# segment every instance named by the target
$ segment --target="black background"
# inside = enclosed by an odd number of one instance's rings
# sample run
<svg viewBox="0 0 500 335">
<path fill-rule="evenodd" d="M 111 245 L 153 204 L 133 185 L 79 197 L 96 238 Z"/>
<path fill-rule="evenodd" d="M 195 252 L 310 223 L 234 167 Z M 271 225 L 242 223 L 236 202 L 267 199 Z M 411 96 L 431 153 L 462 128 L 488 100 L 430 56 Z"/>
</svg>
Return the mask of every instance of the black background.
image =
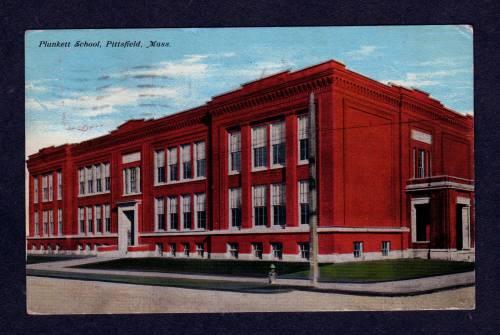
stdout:
<svg viewBox="0 0 500 335">
<path fill-rule="evenodd" d="M 500 93 L 499 80 L 500 5 L 499 1 L 402 1 L 328 1 L 318 2 L 292 1 L 131 1 L 52 1 L 3 1 L 0 5 L 0 151 L 1 158 L 0 173 L 0 333 L 11 334 L 78 334 L 82 333 L 165 334 L 204 333 L 232 334 L 241 333 L 270 333 L 389 334 L 410 333 L 435 334 L 476 334 L 499 333 L 498 261 L 500 240 L 499 223 L 500 143 L 498 134 Z M 477 262 L 476 311 L 468 311 L 277 313 L 213 314 L 92 315 L 72 316 L 31 316 L 26 313 L 25 279 L 24 140 L 24 31 L 32 29 L 214 27 L 363 25 L 403 25 L 407 24 L 472 24 L 474 29 L 475 145 Z"/>
</svg>

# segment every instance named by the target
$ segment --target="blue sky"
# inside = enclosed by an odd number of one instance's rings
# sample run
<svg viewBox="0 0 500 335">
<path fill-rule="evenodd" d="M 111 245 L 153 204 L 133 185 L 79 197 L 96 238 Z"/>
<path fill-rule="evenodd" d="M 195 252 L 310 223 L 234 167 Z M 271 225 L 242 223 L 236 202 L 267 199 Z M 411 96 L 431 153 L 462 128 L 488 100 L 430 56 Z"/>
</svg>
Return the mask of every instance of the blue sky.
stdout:
<svg viewBox="0 0 500 335">
<path fill-rule="evenodd" d="M 288 69 L 293 71 L 331 59 L 339 60 L 352 70 L 385 83 L 391 82 L 424 90 L 456 112 L 473 114 L 473 78 L 472 29 L 467 26 L 387 26 L 383 27 L 339 27 L 184 29 L 51 30 L 26 32 L 26 155 L 31 154 L 46 146 L 77 142 L 108 133 L 126 120 L 134 118 L 157 118 L 203 104 L 213 96 L 238 88 L 241 84 Z M 102 41 L 142 41 L 143 48 L 39 48 L 39 42 L 44 41 Z M 169 42 L 168 48 L 146 48 L 150 40 Z"/>
</svg>

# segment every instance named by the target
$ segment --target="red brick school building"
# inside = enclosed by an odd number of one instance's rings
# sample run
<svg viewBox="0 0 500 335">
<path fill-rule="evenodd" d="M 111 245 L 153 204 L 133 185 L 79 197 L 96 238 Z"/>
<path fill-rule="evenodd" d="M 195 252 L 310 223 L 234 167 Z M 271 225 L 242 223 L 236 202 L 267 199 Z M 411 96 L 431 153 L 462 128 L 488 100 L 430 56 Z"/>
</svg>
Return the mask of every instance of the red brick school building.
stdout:
<svg viewBox="0 0 500 335">
<path fill-rule="evenodd" d="M 27 247 L 29 253 L 67 253 L 138 257 L 148 256 L 299 261 L 309 259 L 309 134 L 308 110 L 310 97 L 313 92 L 316 117 L 316 149 L 319 262 L 328 262 L 413 257 L 474 260 L 474 216 L 473 117 L 461 115 L 447 108 L 424 92 L 393 85 L 386 85 L 351 71 L 337 61 L 330 61 L 294 72 L 284 72 L 242 85 L 239 89 L 214 97 L 204 105 L 158 119 L 128 121 L 106 135 L 80 143 L 44 148 L 27 160 L 29 175 L 29 227 Z"/>
</svg>

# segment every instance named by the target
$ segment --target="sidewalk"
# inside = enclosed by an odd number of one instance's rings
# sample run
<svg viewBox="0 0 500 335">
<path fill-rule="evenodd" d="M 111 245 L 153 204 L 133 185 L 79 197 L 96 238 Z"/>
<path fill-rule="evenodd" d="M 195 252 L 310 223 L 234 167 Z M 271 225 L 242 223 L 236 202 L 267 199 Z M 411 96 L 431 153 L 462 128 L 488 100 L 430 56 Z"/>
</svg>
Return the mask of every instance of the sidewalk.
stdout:
<svg viewBox="0 0 500 335">
<path fill-rule="evenodd" d="M 277 279 L 273 287 L 283 289 L 308 290 L 349 294 L 387 296 L 400 296 L 422 294 L 436 291 L 474 285 L 475 281 L 475 271 L 462 273 L 406 280 L 370 283 L 343 283 L 319 282 L 315 288 L 311 286 L 309 280 L 287 279 Z M 261 287 L 269 285 L 267 277 L 258 278 L 252 277 L 225 276 L 151 272 L 89 269 L 71 268 L 73 266 L 115 259 L 118 258 L 86 258 L 65 261 L 31 264 L 27 266 L 27 275 L 34 275 L 55 277 L 69 275 L 73 277 L 85 279 L 85 275 L 115 276 L 158 279 L 184 279 L 192 281 L 205 281 L 225 283 L 253 283 Z"/>
</svg>

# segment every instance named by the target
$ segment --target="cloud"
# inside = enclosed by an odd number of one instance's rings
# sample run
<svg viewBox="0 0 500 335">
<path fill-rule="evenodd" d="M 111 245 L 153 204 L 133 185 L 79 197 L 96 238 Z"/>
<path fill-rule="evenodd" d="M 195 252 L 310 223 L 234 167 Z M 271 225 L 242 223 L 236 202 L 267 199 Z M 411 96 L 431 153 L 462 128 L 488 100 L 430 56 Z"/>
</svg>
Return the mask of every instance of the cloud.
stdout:
<svg viewBox="0 0 500 335">
<path fill-rule="evenodd" d="M 345 55 L 353 60 L 358 60 L 363 59 L 373 54 L 378 50 L 382 48 L 380 47 L 379 47 L 371 45 L 365 45 L 363 46 L 362 46 L 358 49 L 350 51 L 345 53 Z"/>
<path fill-rule="evenodd" d="M 443 78 L 447 77 L 451 77 L 463 73 L 467 73 L 471 70 L 463 69 L 450 69 L 448 70 L 443 70 L 424 72 L 412 72 L 406 73 L 404 79 L 396 79 L 382 80 L 382 82 L 386 82 L 409 87 L 422 87 L 435 86 L 444 84 Z"/>
</svg>

